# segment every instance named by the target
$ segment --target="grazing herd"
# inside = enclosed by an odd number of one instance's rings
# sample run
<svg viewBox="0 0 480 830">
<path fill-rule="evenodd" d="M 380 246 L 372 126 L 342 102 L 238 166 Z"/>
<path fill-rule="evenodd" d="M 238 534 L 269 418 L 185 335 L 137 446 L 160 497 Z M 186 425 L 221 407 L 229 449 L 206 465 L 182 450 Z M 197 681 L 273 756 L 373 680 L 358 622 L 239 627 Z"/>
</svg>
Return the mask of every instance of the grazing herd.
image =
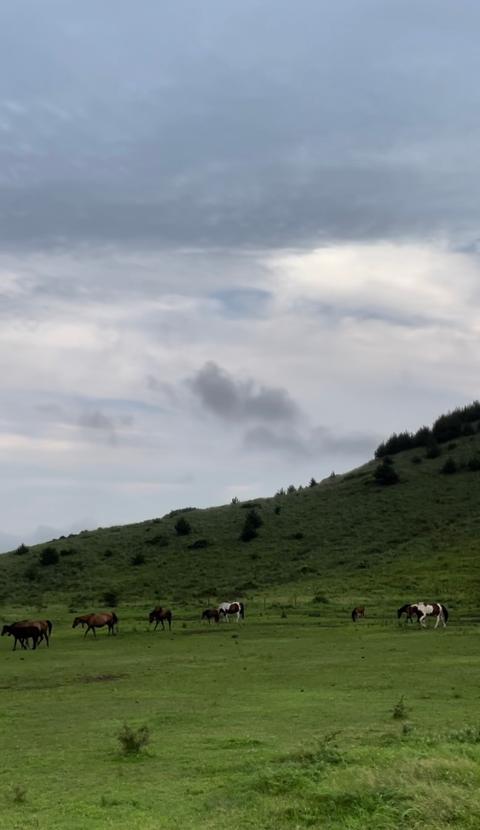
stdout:
<svg viewBox="0 0 480 830">
<path fill-rule="evenodd" d="M 51 620 L 23 620 L 3 625 L 1 636 L 9 635 L 14 638 L 13 651 L 16 651 L 18 641 L 22 649 L 27 649 L 31 640 L 34 651 L 43 640 L 48 648 L 53 626 Z M 441 622 L 445 628 L 449 615 L 446 606 L 438 602 L 430 604 L 422 603 L 408 603 L 400 607 L 397 612 L 397 617 L 400 621 L 404 615 L 407 623 L 416 621 L 424 628 L 429 616 L 436 618 L 435 629 Z M 85 628 L 84 637 L 91 631 L 96 639 L 96 629 L 107 626 L 108 634 L 115 635 L 118 631 L 118 618 L 115 612 L 87 614 L 75 617 L 72 628 L 79 626 Z M 227 623 L 231 617 L 238 622 L 245 619 L 245 608 L 243 603 L 239 601 L 223 602 L 217 607 L 205 609 L 200 617 L 202 621 L 219 623 L 223 618 Z M 173 618 L 172 610 L 157 606 L 149 614 L 149 624 L 155 623 L 155 631 L 160 623 L 164 631 L 166 621 L 170 632 Z M 353 622 L 365 617 L 365 606 L 356 606 L 350 614 Z"/>
</svg>

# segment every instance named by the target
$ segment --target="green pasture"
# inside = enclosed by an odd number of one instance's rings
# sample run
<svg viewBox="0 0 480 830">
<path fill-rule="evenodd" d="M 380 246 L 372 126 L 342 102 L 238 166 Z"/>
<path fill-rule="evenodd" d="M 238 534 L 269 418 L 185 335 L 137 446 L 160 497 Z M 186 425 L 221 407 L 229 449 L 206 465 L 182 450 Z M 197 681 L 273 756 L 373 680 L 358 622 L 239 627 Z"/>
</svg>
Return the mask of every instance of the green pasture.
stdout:
<svg viewBox="0 0 480 830">
<path fill-rule="evenodd" d="M 55 621 L 51 648 L 12 653 L 12 639 L 0 638 L 0 830 L 156 830 L 178 828 L 306 828 L 396 830 L 400 827 L 429 830 L 440 827 L 473 828 L 480 827 L 480 672 L 479 625 L 455 615 L 445 631 L 399 625 L 386 609 L 354 625 L 342 611 L 299 598 L 267 604 L 260 598 L 248 605 L 245 624 L 201 625 L 193 608 L 177 612 L 173 633 L 148 631 L 148 605 L 116 609 L 121 623 L 116 638 L 99 631 L 96 641 L 71 628 L 72 614 L 60 606 L 43 609 L 40 615 Z M 147 725 L 151 742 L 138 756 L 123 757 L 117 735 L 125 723 L 135 729 Z M 3 620 L 25 615 L 25 608 L 2 608 Z"/>
</svg>

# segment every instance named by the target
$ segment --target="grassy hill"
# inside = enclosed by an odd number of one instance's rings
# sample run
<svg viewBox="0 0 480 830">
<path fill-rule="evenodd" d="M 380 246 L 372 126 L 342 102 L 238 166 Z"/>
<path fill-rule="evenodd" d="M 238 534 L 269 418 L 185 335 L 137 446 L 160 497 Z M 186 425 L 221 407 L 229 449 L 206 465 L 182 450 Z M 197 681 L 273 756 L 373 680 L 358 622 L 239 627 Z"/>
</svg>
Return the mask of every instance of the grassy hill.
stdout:
<svg viewBox="0 0 480 830">
<path fill-rule="evenodd" d="M 420 446 L 391 456 L 399 482 L 389 486 L 379 484 L 373 475 L 381 460 L 373 460 L 347 474 L 328 479 L 318 485 L 270 498 L 206 509 L 185 509 L 142 523 L 88 531 L 0 556 L 0 599 L 7 604 L 39 605 L 61 602 L 75 609 L 94 603 L 102 605 L 138 601 L 198 605 L 226 597 L 243 597 L 248 601 L 277 596 L 282 603 L 295 604 L 297 595 L 305 597 L 325 613 L 360 601 L 386 609 L 401 601 L 440 598 L 464 617 L 476 612 L 478 603 L 478 553 L 480 546 L 480 470 L 480 435 L 474 421 L 460 438 L 440 444 L 439 456 Z M 246 542 L 239 540 L 247 515 L 252 508 L 261 519 L 256 538 Z M 191 533 L 179 536 L 174 527 L 182 516 L 190 525 Z M 447 459 L 453 459 L 457 469 L 450 473 L 442 472 Z"/>
</svg>

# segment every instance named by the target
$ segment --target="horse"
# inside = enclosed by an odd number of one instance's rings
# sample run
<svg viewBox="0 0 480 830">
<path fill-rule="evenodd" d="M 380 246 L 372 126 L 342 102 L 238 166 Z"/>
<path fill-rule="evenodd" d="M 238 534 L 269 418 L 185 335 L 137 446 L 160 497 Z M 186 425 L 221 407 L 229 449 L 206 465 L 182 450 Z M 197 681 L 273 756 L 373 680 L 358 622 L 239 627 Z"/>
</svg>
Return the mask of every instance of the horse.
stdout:
<svg viewBox="0 0 480 830">
<path fill-rule="evenodd" d="M 447 608 L 442 604 L 438 602 L 430 604 L 417 603 L 410 606 L 412 613 L 416 614 L 418 621 L 422 627 L 426 627 L 426 621 L 427 617 L 432 616 L 436 617 L 435 630 L 439 625 L 441 621 L 444 627 L 446 627 L 449 614 Z"/>
<path fill-rule="evenodd" d="M 357 606 L 352 610 L 351 615 L 352 621 L 355 622 L 360 618 L 364 618 L 365 616 L 365 607 L 363 606 Z"/>
<path fill-rule="evenodd" d="M 156 623 L 154 628 L 154 632 L 157 628 L 160 621 L 163 630 L 165 630 L 164 620 L 168 621 L 169 631 L 171 631 L 172 619 L 173 615 L 170 609 L 163 609 L 160 605 L 150 612 L 149 617 L 149 621 L 150 625 L 155 619 Z"/>
<path fill-rule="evenodd" d="M 26 650 L 28 646 L 28 639 L 32 639 L 34 651 L 42 634 L 41 628 L 39 623 L 26 621 L 8 625 L 4 625 L 2 629 L 1 636 L 8 635 L 14 637 L 14 642 L 13 651 L 15 651 L 17 646 L 17 641 L 20 641 L 21 648 Z"/>
<path fill-rule="evenodd" d="M 87 626 L 84 636 L 85 638 L 90 630 L 91 630 L 96 639 L 96 628 L 100 628 L 106 625 L 108 628 L 108 634 L 115 635 L 115 626 L 118 625 L 118 618 L 114 612 L 106 612 L 108 613 L 96 614 L 89 614 L 76 617 L 73 622 L 72 628 L 74 628 L 81 624 L 82 627 Z"/>
<path fill-rule="evenodd" d="M 202 612 L 201 620 L 208 620 L 210 625 L 212 618 L 218 624 L 220 619 L 220 614 L 217 608 L 207 608 Z"/>
<path fill-rule="evenodd" d="M 236 620 L 238 624 L 240 618 L 243 619 L 245 618 L 245 614 L 244 603 L 237 601 L 232 602 L 224 602 L 219 605 L 217 609 L 219 617 L 223 615 L 228 623 L 230 615 L 236 615 Z"/>
<path fill-rule="evenodd" d="M 41 630 L 41 634 L 38 643 L 39 644 L 44 638 L 46 642 L 48 648 L 49 646 L 49 638 L 50 638 L 53 626 L 52 622 L 49 620 L 24 620 L 13 623 L 14 626 L 39 625 Z"/>
<path fill-rule="evenodd" d="M 417 618 L 417 622 L 419 621 L 421 614 L 418 610 L 417 606 L 408 603 L 405 604 L 397 610 L 397 618 L 400 620 L 403 614 L 405 614 L 405 621 L 413 623 L 415 617 Z"/>
</svg>

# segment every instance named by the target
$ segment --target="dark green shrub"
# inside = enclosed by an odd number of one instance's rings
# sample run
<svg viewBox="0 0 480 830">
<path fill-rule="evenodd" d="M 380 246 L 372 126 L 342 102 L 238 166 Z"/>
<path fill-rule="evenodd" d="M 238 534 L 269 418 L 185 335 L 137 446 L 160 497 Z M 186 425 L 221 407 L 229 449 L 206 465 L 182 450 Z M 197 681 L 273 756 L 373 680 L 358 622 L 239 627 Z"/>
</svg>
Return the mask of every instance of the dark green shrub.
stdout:
<svg viewBox="0 0 480 830">
<path fill-rule="evenodd" d="M 287 494 L 292 494 L 296 493 L 296 487 L 292 484 L 288 486 L 287 490 Z"/>
<path fill-rule="evenodd" d="M 40 564 L 43 566 L 49 566 L 57 564 L 59 560 L 59 555 L 55 549 L 55 548 L 48 546 L 43 549 L 40 555 Z"/>
<path fill-rule="evenodd" d="M 38 572 L 36 568 L 33 564 L 32 564 L 28 566 L 24 572 L 24 576 L 28 581 L 35 582 L 38 577 Z"/>
<path fill-rule="evenodd" d="M 199 549 L 203 549 L 209 546 L 210 544 L 208 540 L 204 539 L 199 539 L 192 543 L 193 544 L 188 545 L 188 549 L 195 550 Z"/>
<path fill-rule="evenodd" d="M 411 458 L 411 463 L 414 464 L 420 464 L 422 463 L 422 459 L 420 456 L 416 455 Z"/>
<path fill-rule="evenodd" d="M 17 555 L 23 555 L 27 553 L 28 553 L 29 549 L 26 545 L 22 543 L 15 551 L 16 556 Z"/>
<path fill-rule="evenodd" d="M 131 565 L 136 567 L 145 564 L 146 560 L 144 555 L 142 553 L 138 553 L 132 557 L 131 561 Z"/>
<path fill-rule="evenodd" d="M 234 496 L 231 501 L 231 504 L 234 505 L 238 504 L 239 502 L 239 501 L 238 497 Z"/>
<path fill-rule="evenodd" d="M 125 723 L 118 735 L 122 754 L 129 756 L 130 755 L 138 755 L 150 742 L 150 729 L 145 725 L 136 730 L 126 724 Z"/>
<path fill-rule="evenodd" d="M 191 526 L 189 522 L 182 516 L 176 523 L 174 527 L 176 532 L 178 536 L 185 536 L 191 534 Z"/>
<path fill-rule="evenodd" d="M 275 515 L 279 515 L 281 511 L 281 507 L 280 505 L 276 505 L 274 509 L 274 513 Z"/>
<path fill-rule="evenodd" d="M 107 590 L 102 594 L 102 599 L 105 604 L 110 607 L 117 607 L 119 599 L 119 595 L 118 591 L 114 590 Z"/>
<path fill-rule="evenodd" d="M 441 449 L 438 444 L 436 440 L 430 440 L 426 447 L 426 451 L 425 456 L 428 459 L 435 459 L 441 455 Z"/>
<path fill-rule="evenodd" d="M 474 457 L 470 458 L 467 464 L 468 470 L 472 472 L 475 472 L 480 470 L 480 458 L 477 456 L 472 456 Z"/>
<path fill-rule="evenodd" d="M 311 488 L 317 486 L 317 482 L 313 477 L 310 479 L 309 486 Z"/>
<path fill-rule="evenodd" d="M 450 475 L 455 473 L 459 470 L 457 464 L 453 458 L 448 457 L 445 462 L 441 468 L 440 472 L 444 474 Z"/>
<path fill-rule="evenodd" d="M 244 526 L 240 535 L 239 540 L 245 542 L 249 542 L 256 538 L 258 534 L 255 528 L 247 526 Z"/>
<path fill-rule="evenodd" d="M 377 484 L 384 486 L 390 486 L 399 483 L 399 477 L 392 464 L 384 461 L 378 465 L 373 474 Z"/>
</svg>

